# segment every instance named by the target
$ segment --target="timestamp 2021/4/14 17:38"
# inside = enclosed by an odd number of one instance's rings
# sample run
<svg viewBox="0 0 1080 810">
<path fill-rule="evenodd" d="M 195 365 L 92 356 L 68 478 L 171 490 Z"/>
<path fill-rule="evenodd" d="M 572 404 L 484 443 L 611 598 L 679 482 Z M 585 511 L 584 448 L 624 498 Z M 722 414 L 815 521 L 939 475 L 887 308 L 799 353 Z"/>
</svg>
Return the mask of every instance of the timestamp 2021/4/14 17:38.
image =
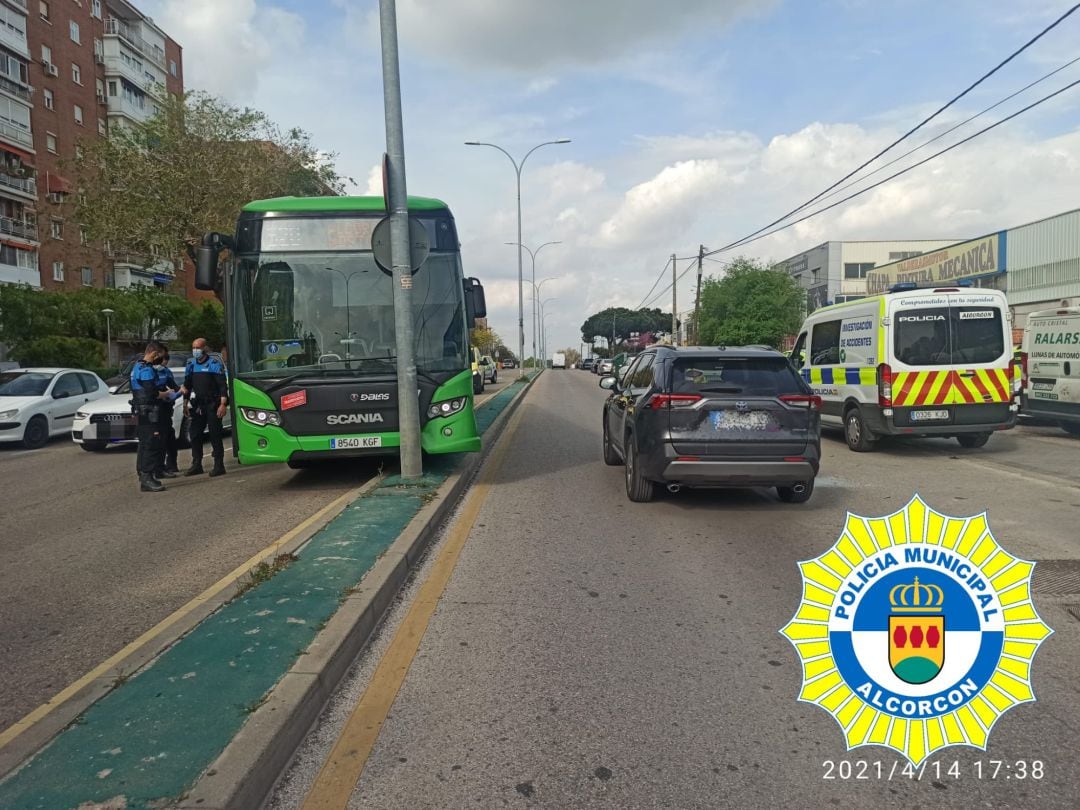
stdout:
<svg viewBox="0 0 1080 810">
<path fill-rule="evenodd" d="M 941 760 L 927 760 L 916 766 L 909 761 L 855 760 L 840 759 L 822 761 L 822 779 L 844 781 L 909 779 L 957 780 L 966 778 L 994 780 L 1041 780 L 1046 776 L 1045 763 L 1041 760 L 975 760 L 968 762 Z"/>
</svg>

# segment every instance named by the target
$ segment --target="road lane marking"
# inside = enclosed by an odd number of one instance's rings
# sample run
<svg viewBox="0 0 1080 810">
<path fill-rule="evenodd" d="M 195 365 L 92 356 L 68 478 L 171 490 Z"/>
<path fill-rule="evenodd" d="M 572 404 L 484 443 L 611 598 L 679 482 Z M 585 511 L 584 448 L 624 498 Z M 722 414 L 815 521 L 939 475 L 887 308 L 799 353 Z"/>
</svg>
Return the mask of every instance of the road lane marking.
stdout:
<svg viewBox="0 0 1080 810">
<path fill-rule="evenodd" d="M 448 533 L 446 541 L 428 576 L 378 665 L 367 688 L 354 709 L 321 769 L 303 804 L 303 810 L 344 810 L 358 783 L 384 723 L 401 687 L 482 507 L 485 503 L 527 405 L 523 405 L 512 417 L 475 484 L 469 490 L 457 521 Z"/>
<path fill-rule="evenodd" d="M 39 706 L 0 734 L 0 750 L 45 717 L 96 679 L 105 676 L 126 658 L 141 649 L 160 633 L 211 600 L 266 558 L 287 544 L 326 516 L 334 514 L 360 495 L 361 491 L 368 481 L 335 499 L 223 577 L 200 594 L 57 694 L 47 702 Z"/>
</svg>

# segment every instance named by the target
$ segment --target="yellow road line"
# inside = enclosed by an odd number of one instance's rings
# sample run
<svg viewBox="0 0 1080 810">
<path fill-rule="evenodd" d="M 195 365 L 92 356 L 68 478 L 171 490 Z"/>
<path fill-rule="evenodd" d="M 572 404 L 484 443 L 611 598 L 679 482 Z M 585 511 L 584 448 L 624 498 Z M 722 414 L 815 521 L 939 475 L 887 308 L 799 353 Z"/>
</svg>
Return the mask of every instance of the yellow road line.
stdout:
<svg viewBox="0 0 1080 810">
<path fill-rule="evenodd" d="M 478 515 L 485 502 L 524 411 L 524 407 L 514 414 L 479 479 L 468 493 L 459 518 L 449 533 L 446 542 L 416 598 L 379 663 L 366 690 L 345 725 L 305 800 L 302 810 L 342 810 L 346 808 L 428 627 L 429 623 L 453 572 Z"/>
<path fill-rule="evenodd" d="M 324 517 L 342 508 L 361 493 L 363 486 L 353 489 L 328 504 L 230 572 L 193 599 L 57 694 L 46 703 L 39 706 L 0 734 L 0 749 L 5 746 L 45 717 L 97 678 L 105 676 L 126 658 L 144 646 L 161 632 L 190 614 L 198 608 L 208 602 L 263 560 L 290 542 Z"/>
</svg>

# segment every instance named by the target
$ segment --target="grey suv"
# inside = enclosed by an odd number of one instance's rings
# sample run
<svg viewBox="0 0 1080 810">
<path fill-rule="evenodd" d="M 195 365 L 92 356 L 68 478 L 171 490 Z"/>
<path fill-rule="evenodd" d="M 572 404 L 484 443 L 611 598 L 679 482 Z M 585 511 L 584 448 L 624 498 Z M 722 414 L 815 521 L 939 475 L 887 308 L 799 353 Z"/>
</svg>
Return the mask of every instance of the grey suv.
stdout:
<svg viewBox="0 0 1080 810">
<path fill-rule="evenodd" d="M 659 483 L 674 493 L 682 487 L 736 487 L 775 486 L 781 501 L 801 504 L 811 498 L 820 460 L 820 401 L 783 354 L 772 350 L 753 347 L 688 348 L 652 347 L 633 360 L 620 384 L 614 376 L 604 376 L 599 385 L 611 391 L 603 411 L 603 458 L 608 465 L 625 467 L 626 490 L 630 501 L 645 502 L 651 500 Z"/>
</svg>

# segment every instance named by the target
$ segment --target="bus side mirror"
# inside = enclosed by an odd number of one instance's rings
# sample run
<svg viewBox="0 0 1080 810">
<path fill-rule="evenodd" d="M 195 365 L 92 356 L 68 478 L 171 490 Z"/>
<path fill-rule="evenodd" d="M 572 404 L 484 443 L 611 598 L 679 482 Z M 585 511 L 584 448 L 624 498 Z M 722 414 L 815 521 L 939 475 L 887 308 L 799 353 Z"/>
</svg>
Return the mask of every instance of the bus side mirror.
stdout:
<svg viewBox="0 0 1080 810">
<path fill-rule="evenodd" d="M 473 305 L 476 318 L 487 318 L 486 298 L 483 286 L 478 279 L 472 278 L 470 281 L 472 285 Z"/>
<path fill-rule="evenodd" d="M 467 323 L 470 328 L 474 328 L 476 319 L 487 317 L 486 302 L 483 286 L 476 278 L 465 278 L 463 282 Z"/>
<path fill-rule="evenodd" d="M 200 290 L 213 291 L 216 286 L 219 251 L 217 245 L 202 245 L 197 250 L 197 258 L 195 280 L 195 287 Z"/>
</svg>

